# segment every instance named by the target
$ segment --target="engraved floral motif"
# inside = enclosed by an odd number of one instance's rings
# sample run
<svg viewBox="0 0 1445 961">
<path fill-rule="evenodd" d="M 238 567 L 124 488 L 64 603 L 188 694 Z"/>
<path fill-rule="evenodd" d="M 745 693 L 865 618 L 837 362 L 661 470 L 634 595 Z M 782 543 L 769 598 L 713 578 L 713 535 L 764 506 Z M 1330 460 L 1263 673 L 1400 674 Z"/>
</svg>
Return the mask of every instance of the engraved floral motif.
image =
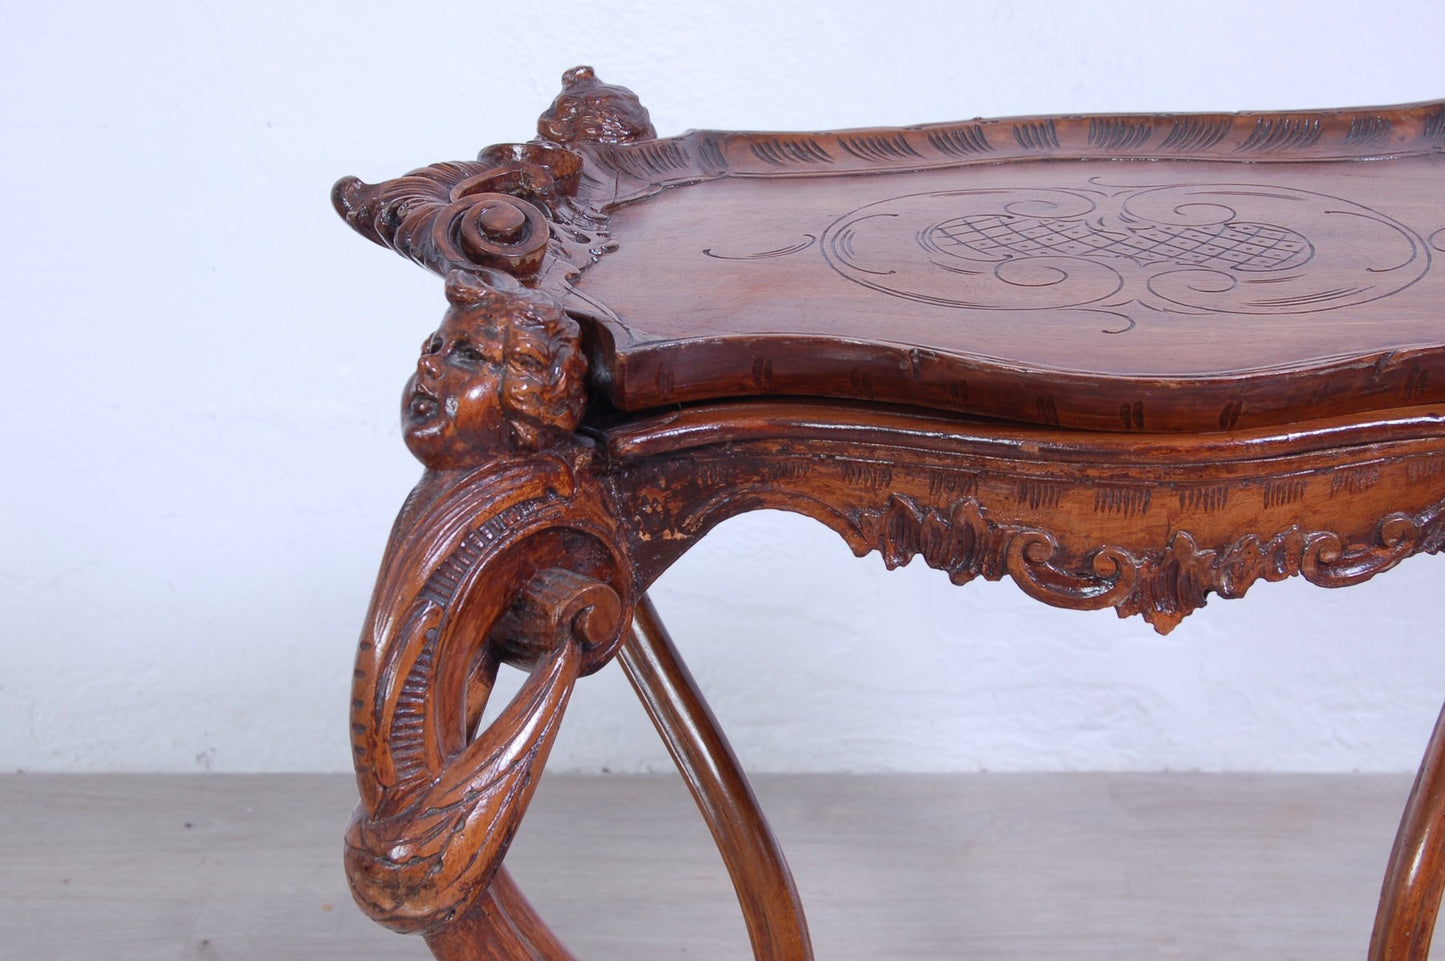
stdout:
<svg viewBox="0 0 1445 961">
<path fill-rule="evenodd" d="M 840 276 L 886 295 L 947 307 L 998 310 L 1052 310 L 1074 308 L 1112 312 L 1136 303 L 1159 313 L 1265 315 L 1307 313 L 1357 305 L 1397 293 L 1422 278 L 1431 260 L 1424 240 L 1412 230 L 1375 210 L 1342 198 L 1264 184 L 1186 184 L 1109 188 L 1093 182 L 1077 188 L 996 190 L 983 188 L 897 196 L 871 203 L 844 215 L 826 229 L 821 244 L 826 261 Z M 1337 226 L 1308 237 L 1290 225 L 1306 222 Z"/>
</svg>

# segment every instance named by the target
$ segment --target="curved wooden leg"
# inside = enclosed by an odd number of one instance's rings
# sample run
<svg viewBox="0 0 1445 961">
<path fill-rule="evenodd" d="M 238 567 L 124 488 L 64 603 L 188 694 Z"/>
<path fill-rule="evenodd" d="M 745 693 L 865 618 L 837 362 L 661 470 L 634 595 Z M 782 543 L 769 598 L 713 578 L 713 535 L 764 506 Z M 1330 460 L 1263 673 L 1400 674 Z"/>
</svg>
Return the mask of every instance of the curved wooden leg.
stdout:
<svg viewBox="0 0 1445 961">
<path fill-rule="evenodd" d="M 1408 800 L 1389 861 L 1374 928 L 1369 955 L 1370 961 L 1427 961 L 1435 923 L 1445 885 L 1445 847 L 1441 847 L 1445 829 L 1445 709 L 1441 710 Z"/>
<path fill-rule="evenodd" d="M 763 815 L 742 768 L 648 598 L 644 595 L 634 610 L 634 628 L 619 652 L 619 661 L 667 747 L 710 828 L 735 886 L 755 957 L 759 961 L 812 961 L 812 949 L 802 908 L 788 865 Z"/>
</svg>

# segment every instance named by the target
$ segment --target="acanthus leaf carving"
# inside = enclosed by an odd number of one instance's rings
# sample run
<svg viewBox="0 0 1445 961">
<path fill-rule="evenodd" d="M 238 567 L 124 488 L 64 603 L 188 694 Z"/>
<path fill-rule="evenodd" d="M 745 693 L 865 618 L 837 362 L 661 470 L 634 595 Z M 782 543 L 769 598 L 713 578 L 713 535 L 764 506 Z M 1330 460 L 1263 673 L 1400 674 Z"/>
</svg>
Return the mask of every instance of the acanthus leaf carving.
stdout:
<svg viewBox="0 0 1445 961">
<path fill-rule="evenodd" d="M 877 548 L 890 569 L 905 565 L 918 555 L 931 567 L 947 572 L 952 582 L 961 586 L 979 576 L 992 581 L 1011 575 L 1028 594 L 1060 604 L 1067 596 L 1071 607 L 1102 607 L 1115 603 L 1117 593 L 1132 584 L 1133 571 L 1124 552 L 1109 547 L 1094 554 L 1087 570 L 1077 572 L 1056 566 L 1057 538 L 1043 530 L 997 523 L 974 497 L 956 502 L 946 513 L 933 508 L 924 510 L 906 495 L 892 494 L 883 510 L 859 510 L 849 516 L 866 543 L 861 552 Z"/>
<path fill-rule="evenodd" d="M 866 542 L 877 546 L 889 570 L 908 564 L 915 556 L 922 556 L 930 567 L 947 572 L 954 583 L 961 585 L 980 575 L 996 581 L 1006 569 L 1006 545 L 999 535 L 999 528 L 985 520 L 981 506 L 971 498 L 958 502 L 947 516 L 934 509 L 923 511 L 908 497 L 894 494 L 882 511 L 858 511 L 851 517 Z"/>
<path fill-rule="evenodd" d="M 883 508 L 858 510 L 847 516 L 861 540 L 858 554 L 877 549 L 891 570 L 920 555 L 930 567 L 947 572 L 952 582 L 960 585 L 976 577 L 997 581 L 1008 575 L 1031 597 L 1054 605 L 1079 609 L 1114 607 L 1120 617 L 1140 615 L 1161 633 L 1168 633 L 1187 615 L 1205 605 L 1211 592 L 1227 598 L 1241 598 L 1257 580 L 1276 581 L 1299 574 L 1320 587 L 1353 585 L 1391 568 L 1413 553 L 1436 553 L 1445 547 L 1445 500 L 1417 513 L 1394 513 L 1379 521 L 1370 544 L 1348 544 L 1338 533 L 1290 527 L 1267 538 L 1248 533 L 1221 550 L 1200 546 L 1188 531 L 1175 531 L 1160 550 L 1137 552 L 1106 544 L 1075 558 L 1062 557 L 1057 536 L 1045 529 L 996 521 L 974 497 L 962 499 L 945 511 L 921 507 L 908 496 L 894 493 Z"/>
</svg>

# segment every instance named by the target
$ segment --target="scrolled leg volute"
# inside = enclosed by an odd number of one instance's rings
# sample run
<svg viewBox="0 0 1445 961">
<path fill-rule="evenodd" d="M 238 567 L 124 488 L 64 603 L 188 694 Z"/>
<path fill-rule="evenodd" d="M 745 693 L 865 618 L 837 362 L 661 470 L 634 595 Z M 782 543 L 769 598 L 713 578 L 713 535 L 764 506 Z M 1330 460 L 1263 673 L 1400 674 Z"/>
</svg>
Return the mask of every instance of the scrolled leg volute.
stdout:
<svg viewBox="0 0 1445 961">
<path fill-rule="evenodd" d="M 632 595 L 625 562 L 609 540 L 601 507 L 578 490 L 565 463 L 544 458 L 539 465 L 479 470 L 451 480 L 431 474 L 404 510 L 380 579 L 359 652 L 353 696 L 352 736 L 362 800 L 346 834 L 345 866 L 356 900 L 371 917 L 393 929 L 445 940 L 444 930 L 480 913 L 529 911 L 509 880 L 498 881 L 499 868 L 528 805 L 577 678 L 603 665 L 615 653 L 631 617 Z M 482 725 L 498 669 L 505 662 L 530 672 L 513 699 Z"/>
</svg>

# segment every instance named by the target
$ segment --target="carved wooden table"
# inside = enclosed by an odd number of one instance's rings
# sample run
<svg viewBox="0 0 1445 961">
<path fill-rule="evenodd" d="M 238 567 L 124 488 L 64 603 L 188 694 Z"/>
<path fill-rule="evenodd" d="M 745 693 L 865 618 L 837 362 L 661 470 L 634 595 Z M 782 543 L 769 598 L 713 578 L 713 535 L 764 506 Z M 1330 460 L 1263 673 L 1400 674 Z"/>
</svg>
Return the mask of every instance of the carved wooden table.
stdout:
<svg viewBox="0 0 1445 961">
<path fill-rule="evenodd" d="M 643 591 L 720 520 L 761 507 L 797 511 L 830 526 L 859 555 L 878 550 L 889 568 L 919 557 L 957 583 L 1008 576 L 1047 604 L 1142 615 L 1164 633 L 1213 594 L 1239 598 L 1256 582 L 1300 574 L 1323 587 L 1352 585 L 1442 544 L 1445 465 L 1445 273 L 1432 260 L 1445 250 L 1445 104 L 1280 114 L 1051 117 L 811 134 L 697 132 L 659 140 L 635 95 L 576 68 L 529 143 L 487 147 L 476 162 L 437 164 L 375 186 L 344 178 L 333 192 L 337 209 L 356 230 L 445 276 L 450 310 L 424 345 L 401 407 L 406 443 L 428 469 L 397 518 L 359 647 L 351 722 L 361 802 L 346 837 L 346 866 L 358 904 L 392 929 L 423 933 L 439 959 L 569 959 L 502 867 L 577 680 L 618 657 L 683 773 L 729 866 L 758 959 L 810 958 L 806 928 L 788 870 L 734 758 Z M 1424 960 L 1445 877 L 1445 726 L 1437 724 L 1387 868 L 1370 958 Z M 531 672 L 515 698 L 481 722 L 500 663 Z"/>
</svg>

